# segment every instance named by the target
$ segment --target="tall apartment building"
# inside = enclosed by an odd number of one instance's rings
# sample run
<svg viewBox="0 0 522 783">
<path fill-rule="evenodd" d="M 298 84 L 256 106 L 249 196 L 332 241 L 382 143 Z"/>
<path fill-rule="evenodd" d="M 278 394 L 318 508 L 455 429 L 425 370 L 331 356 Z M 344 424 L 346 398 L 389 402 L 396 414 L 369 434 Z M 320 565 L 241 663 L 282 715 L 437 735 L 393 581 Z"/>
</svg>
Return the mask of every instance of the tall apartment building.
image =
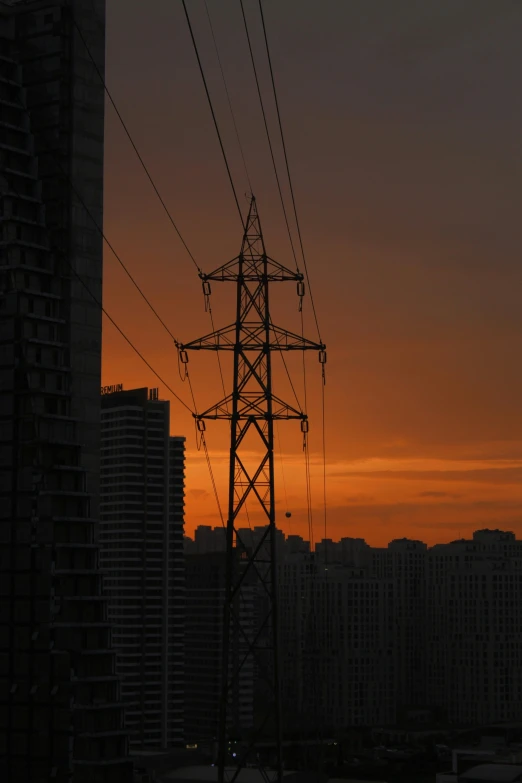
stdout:
<svg viewBox="0 0 522 783">
<path fill-rule="evenodd" d="M 117 672 L 121 679 L 122 697 L 126 705 L 126 723 L 132 749 L 163 748 L 181 746 L 183 742 L 184 644 L 184 564 L 183 541 L 184 507 L 184 438 L 170 436 L 170 402 L 158 399 L 158 389 L 140 389 L 103 394 L 102 399 L 102 443 L 100 533 L 101 560 L 109 602 L 109 618 L 113 627 L 113 639 L 117 654 Z"/>
<path fill-rule="evenodd" d="M 471 540 L 461 540 L 428 548 L 423 542 L 400 539 L 383 548 L 369 547 L 362 539 L 322 540 L 310 554 L 305 542 L 291 535 L 284 542 L 278 568 L 282 701 L 285 731 L 304 734 L 359 725 L 388 726 L 428 712 L 417 707 L 431 708 L 438 721 L 452 725 L 477 725 L 522 720 L 522 543 L 510 531 L 478 530 Z"/>
<path fill-rule="evenodd" d="M 97 542 L 100 403 L 101 312 L 81 281 L 100 299 L 102 280 L 102 240 L 76 195 L 78 194 L 101 227 L 103 208 L 104 89 L 76 29 L 80 29 L 100 70 L 104 70 L 104 0 L 28 0 L 0 4 L 0 618 L 0 714 L 2 718 L 0 776 L 7 781 L 129 781 L 132 775 L 108 624 L 99 568 Z"/>
<path fill-rule="evenodd" d="M 209 526 L 200 525 L 195 531 L 194 538 L 194 554 L 205 554 L 211 552 L 226 552 L 226 529 L 222 526 L 213 528 Z"/>
<path fill-rule="evenodd" d="M 373 577 L 363 570 L 329 564 L 327 569 L 310 554 L 288 554 L 278 568 L 282 699 L 285 728 L 290 732 L 298 727 L 306 733 L 338 731 L 353 726 L 392 724 L 395 720 L 394 657 L 392 626 L 394 614 L 394 587 L 391 581 Z"/>
<path fill-rule="evenodd" d="M 473 541 L 463 540 L 435 546 L 428 551 L 427 565 L 426 628 L 427 690 L 428 702 L 441 708 L 450 722 L 460 724 L 522 721 L 522 541 L 516 541 L 513 533 L 486 530 L 474 532 Z"/>
<path fill-rule="evenodd" d="M 222 666 L 223 614 L 225 599 L 226 553 L 212 549 L 208 552 L 186 556 L 186 601 L 185 648 L 186 653 L 185 674 L 185 727 L 187 743 L 211 742 L 217 738 L 220 702 L 222 690 Z M 232 698 L 235 726 L 231 726 L 232 731 L 238 729 L 242 732 L 251 729 L 254 721 L 254 671 L 252 659 L 248 658 L 241 668 Z M 255 587 L 252 581 L 242 589 L 242 603 L 237 609 L 242 628 L 251 639 L 254 633 L 255 601 Z M 231 629 L 231 665 L 243 659 L 246 651 L 244 640 L 234 623 Z M 241 560 L 236 552 L 235 568 L 241 567 Z M 214 541 L 209 538 L 209 543 L 212 548 Z"/>
<path fill-rule="evenodd" d="M 420 541 L 401 539 L 390 542 L 387 548 L 372 548 L 370 570 L 377 578 L 391 580 L 394 585 L 395 595 L 395 604 L 393 622 L 394 648 L 396 661 L 395 672 L 395 699 L 398 711 L 426 705 L 426 667 L 425 578 L 427 545 Z"/>
</svg>

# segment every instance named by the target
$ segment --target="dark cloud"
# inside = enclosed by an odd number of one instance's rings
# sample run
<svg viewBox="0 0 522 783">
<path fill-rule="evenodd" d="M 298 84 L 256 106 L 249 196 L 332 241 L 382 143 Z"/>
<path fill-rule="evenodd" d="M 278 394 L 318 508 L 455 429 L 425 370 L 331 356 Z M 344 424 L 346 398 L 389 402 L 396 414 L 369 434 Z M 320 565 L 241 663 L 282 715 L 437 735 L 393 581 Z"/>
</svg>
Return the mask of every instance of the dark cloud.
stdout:
<svg viewBox="0 0 522 783">
<path fill-rule="evenodd" d="M 375 500 L 375 496 L 361 493 L 356 495 L 348 496 L 344 499 L 346 503 L 350 503 L 359 504 L 364 502 L 369 503 Z"/>
<path fill-rule="evenodd" d="M 424 61 L 443 56 L 448 56 L 448 50 L 461 50 L 469 47 L 476 56 L 487 49 L 487 40 L 491 38 L 493 26 L 516 13 L 521 13 L 514 0 L 496 0 L 495 4 L 488 0 L 462 0 L 458 3 L 443 0 L 436 3 L 430 2 L 416 3 L 403 0 L 392 7 L 402 23 L 396 33 L 389 36 L 382 46 L 381 53 L 386 60 L 405 66 L 418 65 Z"/>
<path fill-rule="evenodd" d="M 358 478 L 373 480 L 381 479 L 394 481 L 399 480 L 431 482 L 444 482 L 475 483 L 499 485 L 517 485 L 522 483 L 522 468 L 493 468 L 453 471 L 455 470 L 398 470 L 356 471 L 348 470 L 330 473 L 332 477 Z"/>
<path fill-rule="evenodd" d="M 432 498 L 441 498 L 458 499 L 462 496 L 458 494 L 453 494 L 445 492 L 429 491 L 419 493 L 419 497 Z"/>
<path fill-rule="evenodd" d="M 207 490 L 199 488 L 191 488 L 187 494 L 191 495 L 195 499 L 205 499 L 210 498 L 210 494 Z"/>
</svg>

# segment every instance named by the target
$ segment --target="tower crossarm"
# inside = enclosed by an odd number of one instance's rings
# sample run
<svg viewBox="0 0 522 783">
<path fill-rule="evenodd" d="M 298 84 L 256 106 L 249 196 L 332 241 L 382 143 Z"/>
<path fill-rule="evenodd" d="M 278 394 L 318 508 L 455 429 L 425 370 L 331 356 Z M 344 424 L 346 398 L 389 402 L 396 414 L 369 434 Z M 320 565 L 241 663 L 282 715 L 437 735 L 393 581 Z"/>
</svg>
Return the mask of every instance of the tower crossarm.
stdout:
<svg viewBox="0 0 522 783">
<path fill-rule="evenodd" d="M 272 324 L 269 328 L 270 343 L 266 344 L 266 326 L 258 321 L 253 322 L 243 322 L 241 326 L 240 341 L 236 342 L 237 336 L 236 324 L 229 325 L 188 343 L 179 346 L 180 350 L 227 350 L 232 351 L 237 350 L 241 352 L 267 350 L 271 351 L 310 350 L 324 351 L 325 347 L 322 343 L 318 343 L 285 329 Z"/>
<path fill-rule="evenodd" d="M 268 256 L 255 253 L 246 253 L 232 259 L 209 274 L 200 273 L 200 277 L 203 283 L 211 281 L 220 282 L 263 282 L 266 278 L 267 282 L 283 282 L 287 281 L 302 282 L 304 278 L 303 274 L 298 271 L 293 271 Z M 265 258 L 266 260 L 266 275 L 265 271 Z"/>
<path fill-rule="evenodd" d="M 229 395 L 207 410 L 200 414 L 193 414 L 196 419 L 206 419 L 239 420 L 266 421 L 268 417 L 266 406 L 266 397 L 263 393 L 250 391 L 246 391 L 238 394 L 237 414 L 232 413 L 233 394 Z M 296 409 L 276 396 L 272 395 L 273 406 L 271 418 L 275 420 L 285 420 L 290 419 L 307 420 L 307 415 Z"/>
</svg>

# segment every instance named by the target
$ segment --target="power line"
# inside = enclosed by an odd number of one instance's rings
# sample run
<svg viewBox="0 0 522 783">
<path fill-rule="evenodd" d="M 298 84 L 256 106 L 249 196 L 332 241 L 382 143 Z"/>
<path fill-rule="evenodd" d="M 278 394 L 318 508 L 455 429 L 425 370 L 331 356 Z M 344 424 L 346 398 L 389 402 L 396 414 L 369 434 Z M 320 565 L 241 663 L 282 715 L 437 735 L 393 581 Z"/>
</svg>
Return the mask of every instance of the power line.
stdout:
<svg viewBox="0 0 522 783">
<path fill-rule="evenodd" d="M 278 444 L 280 456 L 280 463 L 283 482 L 284 494 L 285 498 L 286 510 L 289 513 L 288 499 L 285 475 L 284 465 L 283 454 L 279 429 L 277 420 L 275 423 L 275 429 L 277 437 Z"/>
<path fill-rule="evenodd" d="M 297 211 L 296 204 L 284 136 L 282 123 L 273 70 L 262 4 L 262 0 L 258 0 L 269 67 L 280 132 L 286 167 L 295 218 L 305 272 L 306 275 L 315 322 L 320 342 L 322 342 L 320 332 L 319 324 L 313 297 L 308 270 L 300 226 Z"/>
<path fill-rule="evenodd" d="M 212 102 L 204 73 L 197 45 L 190 20 L 185 0 L 182 0 L 184 10 L 194 50 L 197 60 L 204 87 L 220 146 L 234 198 L 243 229 L 245 226 L 241 210 L 238 199 L 225 150 L 223 144 Z"/>
<path fill-rule="evenodd" d="M 204 448 L 204 451 L 208 468 L 215 498 L 217 504 L 221 522 L 223 528 L 226 529 L 226 527 L 217 489 L 217 487 L 211 463 L 207 445 L 206 440 L 204 433 L 202 433 L 201 441 Z"/>
<path fill-rule="evenodd" d="M 243 0 L 240 0 L 241 9 L 253 70 L 259 99 L 269 148 L 274 171 L 280 198 L 287 230 L 296 267 L 298 270 L 298 263 L 287 214 L 276 164 L 266 114 L 258 77 L 257 70 L 249 33 L 248 26 L 243 3 Z"/>
<path fill-rule="evenodd" d="M 73 23 L 101 82 L 119 120 L 156 194 L 169 220 L 197 270 L 200 272 L 201 270 L 187 244 L 180 232 L 153 178 L 131 135 L 129 130 L 108 88 L 103 75 L 100 70 L 78 25 L 73 18 Z"/>
<path fill-rule="evenodd" d="M 252 186 L 246 161 L 245 156 L 238 129 L 226 80 L 220 56 L 216 38 L 213 27 L 207 1 L 205 0 L 205 7 L 208 20 L 213 40 L 217 58 L 222 78 L 233 123 L 238 144 L 244 168 L 250 191 L 253 192 Z"/>
<path fill-rule="evenodd" d="M 274 337 L 277 344 L 280 355 L 288 378 L 290 386 L 294 395 L 299 411 L 303 414 L 303 408 L 300 402 L 293 382 L 282 350 L 280 340 L 277 334 L 274 329 Z M 270 324 L 273 329 L 274 325 L 272 320 L 270 316 Z"/>
<path fill-rule="evenodd" d="M 193 415 L 193 410 L 185 403 L 159 374 L 132 342 L 115 321 L 95 295 L 72 266 L 69 262 L 68 263 L 73 273 L 101 310 L 117 330 L 139 357 L 173 396 L 177 400 Z"/>
<path fill-rule="evenodd" d="M 169 210 L 156 185 L 108 88 L 104 78 L 76 21 L 73 19 L 74 25 L 108 97 L 125 132 L 161 204 L 177 234 L 198 272 L 202 271 L 176 225 Z M 143 291 L 109 241 L 79 194 L 70 181 L 73 191 L 108 246 L 142 297 L 170 337 L 175 341 L 174 336 Z M 168 390 L 192 413 L 191 409 L 187 406 L 153 368 L 131 342 L 99 302 L 101 309 L 126 340 Z M 212 467 L 204 433 L 201 433 L 201 442 L 203 446 L 213 488 L 222 524 L 224 521 Z M 186 375 L 189 381 L 189 386 L 195 410 L 196 408 L 193 390 L 187 368 Z M 219 369 L 224 391 L 225 390 L 224 381 L 219 354 L 218 356 Z M 209 303 L 209 312 L 213 330 L 214 326 L 212 312 Z"/>
<path fill-rule="evenodd" d="M 259 97 L 267 136 L 273 165 L 286 223 L 295 263 L 298 269 L 297 260 L 291 234 L 274 156 L 268 126 L 254 59 L 242 0 L 240 0 L 244 23 Z M 251 192 L 252 186 L 236 120 L 220 56 L 208 6 L 207 0 L 205 0 L 205 6 L 211 32 L 225 90 L 240 152 Z M 300 410 L 302 410 L 282 351 L 280 350 L 281 357 L 293 392 Z M 219 353 L 217 353 L 219 368 L 224 395 L 226 397 L 225 387 Z M 215 331 L 210 303 L 208 303 L 208 307 L 212 324 L 213 331 Z M 227 165 L 230 177 L 230 172 Z"/>
<path fill-rule="evenodd" d="M 83 279 L 74 268 L 68 258 L 64 254 L 64 259 L 74 275 L 78 280 L 100 309 L 130 346 L 139 357 L 160 381 L 183 406 L 191 413 L 193 412 L 190 408 L 158 373 L 134 344 L 112 317 L 97 297 L 87 285 Z M 124 264 L 106 237 L 104 233 L 75 187 L 69 174 L 64 169 L 55 151 L 48 148 L 46 152 L 52 155 L 68 182 L 69 186 L 92 221 L 102 237 L 114 254 L 144 299 L 168 332 L 172 336 L 171 332 L 161 319 Z M 28 117 L 30 116 L 27 107 L 21 100 L 20 104 L 23 110 Z"/>
<path fill-rule="evenodd" d="M 150 182 L 172 225 L 176 231 L 194 265 L 200 274 L 202 271 L 185 241 L 181 235 L 140 153 L 108 87 L 101 72 L 77 23 L 73 20 L 75 26 L 98 76 L 124 130 Z M 95 224 L 98 230 L 130 279 L 168 334 L 175 341 L 174 336 L 157 312 L 123 262 L 105 236 L 80 196 L 76 193 L 83 206 Z M 220 357 L 217 353 L 218 364 L 225 397 L 226 395 Z M 215 331 L 211 306 L 207 303 L 213 331 Z M 231 110 L 235 126 L 235 121 L 231 106 Z M 225 77 L 223 73 L 223 79 L 226 87 Z M 216 51 L 219 59 L 216 44 Z M 209 16 L 209 22 L 212 28 Z"/>
<path fill-rule="evenodd" d="M 222 526 L 225 528 L 225 523 L 220 501 L 218 496 L 217 487 L 205 437 L 205 432 L 204 430 L 200 432 L 200 441 L 203 446 L 208 469 L 218 510 L 220 517 Z M 197 417 L 197 407 L 193 388 L 187 364 L 185 364 L 185 376 L 188 382 L 194 408 L 194 416 Z"/>
<path fill-rule="evenodd" d="M 323 502 L 324 524 L 324 538 L 327 539 L 327 489 L 326 466 L 326 420 L 325 389 L 324 376 L 323 378 L 322 387 L 322 440 L 323 462 Z"/>
<path fill-rule="evenodd" d="M 71 188 L 76 197 L 93 223 L 98 232 L 113 254 L 139 293 L 159 322 L 172 339 L 175 340 L 174 335 L 159 314 L 139 285 L 120 256 L 116 251 L 102 229 L 89 209 L 70 178 L 59 164 L 62 171 L 66 176 L 69 182 Z"/>
</svg>

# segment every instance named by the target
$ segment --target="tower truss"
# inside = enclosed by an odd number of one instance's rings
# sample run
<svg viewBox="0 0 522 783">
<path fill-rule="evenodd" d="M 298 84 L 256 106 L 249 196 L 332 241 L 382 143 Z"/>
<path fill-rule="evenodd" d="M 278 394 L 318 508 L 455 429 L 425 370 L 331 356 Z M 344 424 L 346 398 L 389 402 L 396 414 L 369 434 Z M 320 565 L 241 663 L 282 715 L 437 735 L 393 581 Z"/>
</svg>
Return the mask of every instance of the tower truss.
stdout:
<svg viewBox="0 0 522 783">
<path fill-rule="evenodd" d="M 299 419 L 305 437 L 308 430 L 307 414 L 274 395 L 272 383 L 272 355 L 274 351 L 317 350 L 322 364 L 326 361 L 325 346 L 273 324 L 270 313 L 270 284 L 291 281 L 296 282 L 298 297 L 304 296 L 303 274 L 288 269 L 267 255 L 255 200 L 252 195 L 239 256 L 209 274 L 200 274 L 205 295 L 210 295 L 210 282 L 236 283 L 236 322 L 178 347 L 182 361 L 188 361 L 188 350 L 230 351 L 233 355 L 233 392 L 196 417 L 199 429 L 204 429 L 206 419 L 229 419 L 231 426 L 228 506 L 226 534 L 227 566 L 222 638 L 222 689 L 219 720 L 218 751 L 219 783 L 233 783 L 242 768 L 253 763 L 263 771 L 266 780 L 280 781 L 282 777 L 280 696 L 278 640 L 276 521 L 274 482 L 274 420 Z M 258 683 L 253 725 L 247 725 L 239 706 L 240 677 L 250 670 Z M 250 512 L 260 510 L 267 521 L 262 533 L 250 541 L 243 540 L 237 525 L 239 515 L 245 512 L 248 503 Z M 229 749 L 231 740 L 237 741 L 234 769 L 225 776 L 226 767 L 232 760 Z M 252 605 L 254 594 L 255 622 L 245 611 L 245 606 Z M 269 759 L 264 749 L 268 745 L 276 750 Z"/>
</svg>

